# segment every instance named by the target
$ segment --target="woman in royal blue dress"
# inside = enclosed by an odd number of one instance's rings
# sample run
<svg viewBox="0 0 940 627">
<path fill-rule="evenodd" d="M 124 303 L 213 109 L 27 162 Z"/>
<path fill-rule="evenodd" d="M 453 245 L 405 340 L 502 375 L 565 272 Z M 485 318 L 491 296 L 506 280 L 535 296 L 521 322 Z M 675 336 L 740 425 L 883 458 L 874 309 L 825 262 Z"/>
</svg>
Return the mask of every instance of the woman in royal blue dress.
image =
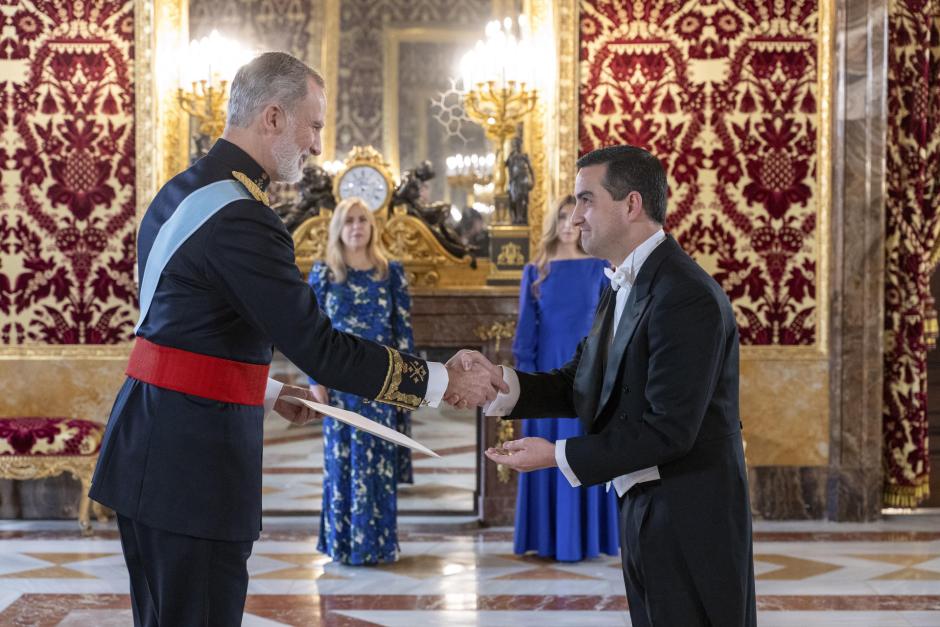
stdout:
<svg viewBox="0 0 940 627">
<path fill-rule="evenodd" d="M 397 482 L 410 483 L 412 479 L 410 451 L 341 423 L 329 417 L 323 417 L 324 452 L 322 505 L 318 550 L 345 564 L 360 565 L 394 562 L 398 558 L 397 525 Z M 410 321 L 410 299 L 401 263 L 388 261 L 378 248 L 374 217 L 362 199 L 350 198 L 338 203 L 330 222 L 325 262 L 316 262 L 308 278 L 320 305 L 338 329 L 412 353 L 413 337 Z M 326 389 L 311 380 L 311 389 L 318 400 L 359 413 L 372 420 L 408 434 L 410 430 L 410 413 L 386 404 L 365 402 L 362 397 Z"/>
<path fill-rule="evenodd" d="M 575 198 L 567 195 L 546 218 L 546 227 L 535 262 L 526 265 L 520 288 L 519 315 L 513 349 L 517 369 L 529 372 L 548 371 L 561 366 L 572 358 L 580 340 L 588 334 L 601 292 L 610 281 L 604 276 L 605 261 L 590 257 L 581 249 L 579 228 L 571 225 L 568 219 L 574 207 Z M 604 485 L 572 488 L 557 467 L 519 474 L 515 525 L 514 550 L 518 555 L 533 551 L 543 557 L 552 557 L 560 561 L 577 561 L 603 554 L 618 555 L 618 520 L 615 491 L 606 492 Z M 577 418 L 522 420 L 523 435 L 540 437 L 553 441 L 584 435 L 584 430 Z"/>
</svg>

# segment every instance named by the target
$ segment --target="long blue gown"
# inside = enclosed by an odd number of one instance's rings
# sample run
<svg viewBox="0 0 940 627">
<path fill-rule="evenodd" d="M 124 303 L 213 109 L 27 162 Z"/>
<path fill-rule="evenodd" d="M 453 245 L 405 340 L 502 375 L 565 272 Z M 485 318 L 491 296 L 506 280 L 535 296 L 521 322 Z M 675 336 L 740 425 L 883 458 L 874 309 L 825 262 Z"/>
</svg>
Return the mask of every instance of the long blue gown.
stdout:
<svg viewBox="0 0 940 627">
<path fill-rule="evenodd" d="M 352 428 L 326 416 L 323 420 L 324 468 L 320 530 L 317 549 L 339 562 L 356 565 L 394 562 L 398 555 L 397 528 L 397 483 L 409 483 L 413 480 L 410 450 Z M 347 280 L 339 285 L 329 282 L 327 265 L 317 262 L 308 277 L 321 307 L 336 328 L 413 354 L 413 337 L 410 321 L 410 300 L 402 266 L 397 262 L 390 262 L 388 276 L 383 280 L 375 280 L 374 271 L 348 270 Z M 348 409 L 389 427 L 410 435 L 410 413 L 383 403 L 366 402 L 362 397 L 330 390 L 329 397 L 332 405 Z"/>
<path fill-rule="evenodd" d="M 606 491 L 604 485 L 572 488 L 559 469 L 551 468 L 520 474 L 515 521 L 514 552 L 520 554 L 535 550 L 539 556 L 552 557 L 560 561 L 577 561 L 604 553 L 617 556 L 619 548 L 618 519 L 615 490 Z M 608 265 L 602 259 L 551 260 L 549 275 L 541 284 L 539 298 L 532 296 L 531 285 L 539 276 L 533 263 L 525 267 L 520 289 L 519 317 L 513 348 L 517 369 L 528 372 L 548 371 L 563 365 L 572 358 L 579 342 L 589 331 L 602 289 L 609 283 L 602 270 Z M 551 441 L 583 435 L 585 431 L 577 418 L 523 419 L 522 429 L 524 436 L 542 437 Z"/>
</svg>

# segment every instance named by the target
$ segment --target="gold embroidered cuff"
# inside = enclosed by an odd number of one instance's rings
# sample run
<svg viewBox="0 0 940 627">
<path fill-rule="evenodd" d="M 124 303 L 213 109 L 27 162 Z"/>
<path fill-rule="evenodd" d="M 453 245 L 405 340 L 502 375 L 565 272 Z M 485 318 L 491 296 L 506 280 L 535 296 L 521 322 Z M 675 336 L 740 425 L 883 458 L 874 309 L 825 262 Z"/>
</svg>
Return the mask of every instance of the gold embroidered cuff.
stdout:
<svg viewBox="0 0 940 627">
<path fill-rule="evenodd" d="M 422 405 L 423 397 L 427 387 L 428 372 L 426 362 L 409 355 L 404 355 L 393 349 L 386 347 L 389 355 L 389 363 L 386 378 L 382 389 L 375 400 L 407 409 L 416 409 Z"/>
</svg>

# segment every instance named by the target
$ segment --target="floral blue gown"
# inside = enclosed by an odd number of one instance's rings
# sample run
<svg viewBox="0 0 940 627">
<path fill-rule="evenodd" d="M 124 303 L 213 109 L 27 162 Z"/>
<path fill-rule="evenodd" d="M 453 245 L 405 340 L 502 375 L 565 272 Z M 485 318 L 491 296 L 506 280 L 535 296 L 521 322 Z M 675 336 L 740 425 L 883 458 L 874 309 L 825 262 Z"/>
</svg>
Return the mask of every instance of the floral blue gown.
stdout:
<svg viewBox="0 0 940 627">
<path fill-rule="evenodd" d="M 397 512 L 397 482 L 412 482 L 411 451 L 350 427 L 326 416 L 323 420 L 324 454 L 323 495 L 318 550 L 343 563 L 357 565 L 394 562 L 398 555 L 396 518 Z M 321 309 L 330 317 L 335 328 L 409 352 L 413 352 L 413 337 L 410 321 L 410 299 L 401 263 L 390 262 L 388 277 L 377 281 L 372 270 L 365 271 L 348 269 L 347 281 L 340 284 L 330 283 L 327 265 L 317 262 L 308 277 Z M 330 404 L 353 411 L 382 424 L 410 435 L 410 413 L 383 403 L 366 402 L 362 397 L 330 390 Z"/>
<path fill-rule="evenodd" d="M 618 520 L 615 490 L 607 492 L 604 485 L 572 488 L 559 469 L 551 468 L 520 474 L 515 519 L 514 550 L 518 555 L 535 550 L 539 556 L 552 557 L 560 561 L 577 561 L 604 553 L 615 556 L 619 549 Z M 532 296 L 531 285 L 539 275 L 533 263 L 525 267 L 520 289 L 519 316 L 513 350 L 517 368 L 526 372 L 548 371 L 563 365 L 573 357 L 579 342 L 589 331 L 601 292 L 609 283 L 603 272 L 607 264 L 601 259 L 551 260 L 549 274 L 541 284 L 539 298 Z M 523 436 L 543 437 L 552 442 L 585 434 L 578 418 L 523 419 Z"/>
</svg>

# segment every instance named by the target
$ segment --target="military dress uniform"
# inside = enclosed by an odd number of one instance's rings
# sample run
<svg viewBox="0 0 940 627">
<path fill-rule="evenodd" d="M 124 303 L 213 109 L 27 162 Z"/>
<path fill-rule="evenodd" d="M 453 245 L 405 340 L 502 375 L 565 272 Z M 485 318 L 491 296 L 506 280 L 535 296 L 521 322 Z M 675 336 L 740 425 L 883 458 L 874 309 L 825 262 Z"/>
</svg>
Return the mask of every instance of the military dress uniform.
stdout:
<svg viewBox="0 0 940 627">
<path fill-rule="evenodd" d="M 291 236 L 267 203 L 264 191 L 269 179 L 259 164 L 233 143 L 220 139 L 205 157 L 167 183 L 156 195 L 141 223 L 138 239 L 141 315 L 125 382 L 118 394 L 109 419 L 89 496 L 116 511 L 128 570 L 136 625 L 240 625 L 247 586 L 246 562 L 261 527 L 263 413 L 272 406 L 281 386 L 266 378 L 274 346 L 302 370 L 327 387 L 411 409 L 439 401 L 447 382 L 443 366 L 334 330 L 296 266 Z"/>
</svg>

